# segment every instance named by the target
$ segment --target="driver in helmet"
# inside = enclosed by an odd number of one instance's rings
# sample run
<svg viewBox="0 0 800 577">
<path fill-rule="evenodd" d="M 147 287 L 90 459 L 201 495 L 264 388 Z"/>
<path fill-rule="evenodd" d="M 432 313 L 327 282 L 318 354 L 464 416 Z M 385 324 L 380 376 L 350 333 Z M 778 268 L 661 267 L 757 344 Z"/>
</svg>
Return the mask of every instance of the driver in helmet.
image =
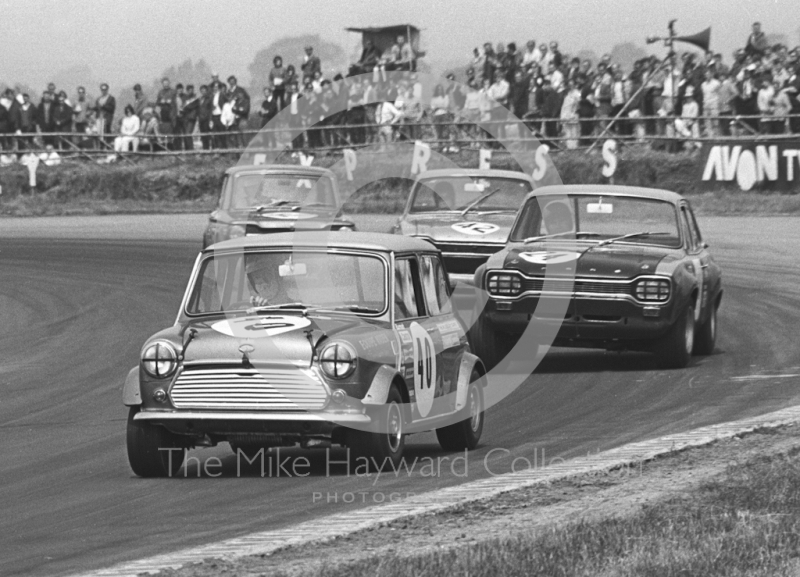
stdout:
<svg viewBox="0 0 800 577">
<path fill-rule="evenodd" d="M 564 202 L 551 202 L 545 207 L 544 222 L 547 230 L 547 234 L 564 234 L 574 231 L 574 224 L 570 208 Z"/>
<path fill-rule="evenodd" d="M 246 272 L 248 284 L 251 294 L 249 301 L 252 306 L 266 306 L 280 303 L 279 297 L 281 290 L 281 283 L 277 265 L 272 259 L 264 256 L 253 256 L 246 262 Z"/>
</svg>

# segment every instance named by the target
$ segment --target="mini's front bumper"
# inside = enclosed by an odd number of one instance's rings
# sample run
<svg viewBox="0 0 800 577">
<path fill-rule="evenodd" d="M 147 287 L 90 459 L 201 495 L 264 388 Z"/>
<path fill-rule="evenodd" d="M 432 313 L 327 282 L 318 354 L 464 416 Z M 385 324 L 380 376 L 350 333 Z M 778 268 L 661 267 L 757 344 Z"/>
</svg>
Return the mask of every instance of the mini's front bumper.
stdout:
<svg viewBox="0 0 800 577">
<path fill-rule="evenodd" d="M 361 428 L 368 427 L 373 421 L 367 414 L 357 412 L 260 412 L 176 410 L 143 410 L 134 415 L 134 421 L 145 422 L 164 426 L 175 433 L 186 434 L 272 433 L 278 433 L 308 435 L 330 435 L 335 428 L 340 426 Z"/>
</svg>

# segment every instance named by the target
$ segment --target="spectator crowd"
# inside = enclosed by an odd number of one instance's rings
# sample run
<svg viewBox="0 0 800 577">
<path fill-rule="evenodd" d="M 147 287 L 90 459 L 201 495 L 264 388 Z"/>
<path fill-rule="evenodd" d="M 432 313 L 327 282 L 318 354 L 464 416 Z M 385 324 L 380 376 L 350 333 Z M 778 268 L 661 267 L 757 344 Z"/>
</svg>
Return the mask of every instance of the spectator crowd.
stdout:
<svg viewBox="0 0 800 577">
<path fill-rule="evenodd" d="M 141 150 L 178 150 L 242 148 L 248 143 L 244 130 L 265 126 L 283 110 L 278 128 L 260 132 L 261 144 L 276 148 L 281 129 L 292 130 L 294 148 L 338 147 L 424 138 L 444 150 L 457 150 L 466 143 L 474 148 L 487 134 L 476 125 L 480 123 L 499 139 L 508 136 L 509 113 L 520 119 L 541 138 L 566 149 L 586 146 L 605 133 L 644 141 L 653 136 L 684 139 L 689 147 L 699 146 L 698 138 L 745 133 L 775 134 L 800 132 L 800 48 L 770 43 L 757 22 L 743 47 L 735 52 L 729 64 L 719 52 L 671 54 L 663 61 L 653 56 L 638 60 L 626 71 L 606 53 L 597 63 L 561 52 L 558 42 L 540 43 L 530 39 L 520 51 L 514 42 L 477 48 L 458 79 L 454 71 L 426 98 L 416 72 L 417 54 L 402 34 L 384 54 L 366 40 L 360 59 L 351 66 L 347 75 L 324 79 L 322 63 L 310 45 L 297 68 L 275 55 L 260 106 L 251 107 L 251 97 L 232 75 L 224 83 L 216 75 L 199 87 L 163 78 L 155 99 L 147 98 L 139 84 L 135 85 L 133 101 L 125 104 L 121 113 L 107 83 L 99 85 L 100 95 L 92 98 L 82 86 L 72 95 L 50 83 L 37 105 L 28 94 L 8 88 L 0 96 L 0 149 L 8 153 L 44 148 L 51 157 L 57 151 L 105 148 L 116 153 Z"/>
</svg>

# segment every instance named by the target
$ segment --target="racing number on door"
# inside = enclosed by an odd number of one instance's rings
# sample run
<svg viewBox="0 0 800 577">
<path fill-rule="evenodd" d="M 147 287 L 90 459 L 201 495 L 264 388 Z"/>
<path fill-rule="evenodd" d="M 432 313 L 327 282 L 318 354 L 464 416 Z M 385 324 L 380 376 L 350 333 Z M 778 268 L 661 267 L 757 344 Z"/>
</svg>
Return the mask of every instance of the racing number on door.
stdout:
<svg viewBox="0 0 800 577">
<path fill-rule="evenodd" d="M 417 407 L 421 417 L 425 417 L 431 412 L 437 379 L 437 369 L 434 343 L 427 331 L 420 324 L 413 322 L 409 328 L 413 342 L 414 384 Z"/>
</svg>

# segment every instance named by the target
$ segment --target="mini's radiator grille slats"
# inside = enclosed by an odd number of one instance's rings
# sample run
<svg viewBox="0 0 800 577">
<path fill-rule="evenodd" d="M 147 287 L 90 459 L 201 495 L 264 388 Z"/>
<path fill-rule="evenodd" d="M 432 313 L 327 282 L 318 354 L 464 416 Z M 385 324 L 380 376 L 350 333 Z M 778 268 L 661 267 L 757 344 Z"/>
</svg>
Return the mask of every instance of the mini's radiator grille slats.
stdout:
<svg viewBox="0 0 800 577">
<path fill-rule="evenodd" d="M 311 373 L 304 372 L 299 369 L 260 369 L 240 367 L 200 369 L 191 367 L 184 370 L 177 378 L 170 391 L 170 396 L 176 408 L 187 409 L 231 409 L 299 412 L 322 409 L 327 401 L 327 392 L 322 383 Z"/>
</svg>

